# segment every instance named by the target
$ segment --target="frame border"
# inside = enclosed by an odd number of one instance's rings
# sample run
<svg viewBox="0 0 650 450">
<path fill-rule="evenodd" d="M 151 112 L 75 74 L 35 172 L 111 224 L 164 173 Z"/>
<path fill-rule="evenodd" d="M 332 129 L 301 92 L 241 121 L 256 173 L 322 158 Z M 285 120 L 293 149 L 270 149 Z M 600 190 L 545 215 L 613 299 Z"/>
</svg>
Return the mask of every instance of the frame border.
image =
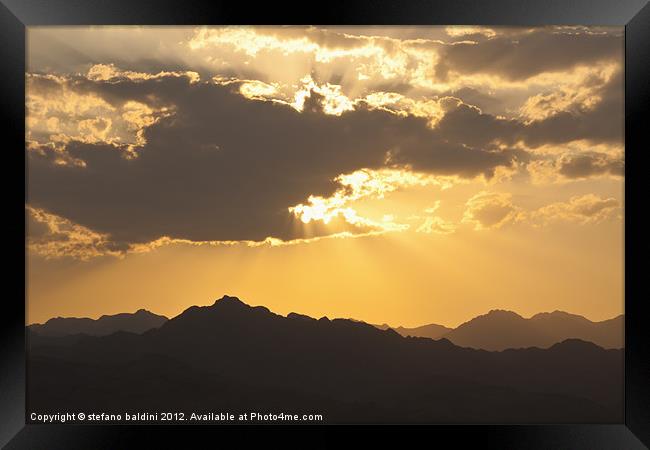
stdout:
<svg viewBox="0 0 650 450">
<path fill-rule="evenodd" d="M 30 25 L 94 25 L 295 24 L 400 25 L 449 25 L 454 24 L 527 26 L 580 24 L 625 26 L 625 204 L 637 203 L 645 186 L 641 184 L 644 159 L 649 147 L 645 132 L 650 94 L 650 9 L 647 0 L 493 0 L 489 3 L 479 0 L 408 0 L 350 0 L 345 3 L 317 4 L 312 8 L 282 8 L 274 3 L 257 3 L 254 8 L 242 3 L 160 0 L 141 0 L 137 3 L 126 0 L 0 0 L 0 93 L 0 118 L 7 127 L 4 143 L 8 167 L 18 167 L 21 156 L 16 149 L 24 146 L 25 126 L 25 29 Z M 25 425 L 25 311 L 27 268 L 26 249 L 16 241 L 5 247 L 13 261 L 24 260 L 24 278 L 12 277 L 2 317 L 6 323 L 0 329 L 0 443 L 5 449 L 103 448 L 124 448 L 140 441 L 148 447 L 158 440 L 162 447 L 186 447 L 190 438 L 217 442 L 225 430 L 243 442 L 249 441 L 251 427 L 268 435 L 287 430 L 290 426 L 254 426 L 233 428 L 228 426 L 172 427 L 153 426 Z M 625 424 L 616 425 L 449 425 L 409 426 L 409 434 L 417 433 L 424 439 L 501 449 L 512 448 L 632 449 L 650 446 L 650 354 L 644 300 L 628 294 L 625 301 Z M 625 239 L 625 284 L 627 293 L 640 292 L 643 268 L 631 261 L 640 261 L 650 247 L 645 233 L 639 232 L 643 215 L 638 208 L 625 209 L 625 235 L 630 230 L 633 237 Z M 333 429 L 346 433 L 353 427 L 339 426 L 302 426 L 316 438 Z M 12 200 L 9 217 L 23 217 L 26 231 L 25 206 L 27 191 L 25 197 Z M 20 176 L 19 171 L 9 170 L 2 178 L 5 192 L 14 192 L 18 182 L 8 175 Z M 394 427 L 371 427 L 377 441 L 392 437 Z M 24 181 L 27 186 L 26 158 L 23 153 Z"/>
</svg>

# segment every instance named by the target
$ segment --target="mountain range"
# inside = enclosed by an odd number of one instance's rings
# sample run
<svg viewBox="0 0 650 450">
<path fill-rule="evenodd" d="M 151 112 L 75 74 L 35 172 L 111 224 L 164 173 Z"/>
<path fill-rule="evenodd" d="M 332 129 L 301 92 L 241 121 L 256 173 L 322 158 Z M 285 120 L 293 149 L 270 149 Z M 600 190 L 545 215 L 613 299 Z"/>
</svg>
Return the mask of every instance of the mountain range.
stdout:
<svg viewBox="0 0 650 450">
<path fill-rule="evenodd" d="M 604 348 L 622 348 L 624 344 L 624 316 L 620 315 L 606 321 L 593 322 L 582 316 L 559 311 L 537 314 L 527 319 L 512 311 L 492 310 L 486 314 L 478 316 L 454 329 L 435 324 L 430 324 L 415 328 L 395 327 L 395 331 L 404 336 L 427 337 L 433 339 L 446 338 L 458 346 L 497 351 L 513 348 L 523 348 L 532 347 L 547 348 L 564 340 L 574 338 L 592 342 Z M 388 324 L 378 325 L 379 329 L 388 329 Z"/>
<path fill-rule="evenodd" d="M 58 317 L 50 319 L 45 324 L 33 324 L 28 326 L 30 330 L 44 336 L 59 336 L 79 334 L 84 334 L 94 336 L 104 336 L 120 331 L 135 333 L 139 334 L 149 330 L 160 326 L 168 320 L 166 316 L 157 315 L 146 310 L 141 309 L 134 313 L 123 313 L 112 315 L 103 315 L 99 319 L 81 318 L 68 318 Z"/>
<path fill-rule="evenodd" d="M 300 314 L 278 315 L 261 306 L 251 307 L 235 297 L 225 296 L 209 306 L 193 306 L 159 326 L 140 334 L 122 331 L 103 336 L 76 335 L 45 336 L 28 328 L 28 410 L 44 413 L 65 410 L 88 410 L 121 413 L 127 411 L 258 412 L 321 413 L 326 423 L 621 423 L 623 415 L 623 352 L 572 338 L 545 349 L 531 348 L 493 352 L 460 347 L 447 340 L 402 336 L 392 329 L 382 330 L 369 324 L 345 319 L 315 319 Z"/>
<path fill-rule="evenodd" d="M 373 326 L 383 330 L 391 328 L 402 336 L 423 337 L 434 339 L 445 338 L 458 346 L 495 351 L 499 351 L 511 348 L 525 348 L 532 347 L 547 348 L 564 340 L 574 338 L 594 343 L 602 348 L 622 348 L 624 344 L 624 319 L 623 315 L 605 321 L 593 322 L 581 316 L 560 311 L 536 314 L 530 318 L 525 318 L 511 311 L 493 310 L 460 325 L 455 329 L 436 324 L 429 324 L 414 328 L 392 327 L 386 324 Z M 34 324 L 29 326 L 30 330 L 44 336 L 59 336 L 79 334 L 85 334 L 93 336 L 105 336 L 119 331 L 123 331 L 141 334 L 151 329 L 159 327 L 169 320 L 166 316 L 160 316 L 140 308 L 135 314 L 125 313 L 113 315 L 105 315 L 96 320 L 88 318 L 63 318 L 59 317 L 48 320 L 45 324 Z M 300 317 L 298 313 L 291 313 L 289 317 Z"/>
</svg>

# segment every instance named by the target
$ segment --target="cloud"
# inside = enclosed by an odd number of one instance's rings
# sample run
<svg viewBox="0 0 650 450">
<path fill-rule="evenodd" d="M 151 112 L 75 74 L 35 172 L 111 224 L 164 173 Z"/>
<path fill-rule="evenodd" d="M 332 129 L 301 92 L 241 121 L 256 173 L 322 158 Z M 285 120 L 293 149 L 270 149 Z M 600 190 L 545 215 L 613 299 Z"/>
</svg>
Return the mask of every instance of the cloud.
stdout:
<svg viewBox="0 0 650 450">
<path fill-rule="evenodd" d="M 581 140 L 587 140 L 594 143 L 606 143 L 619 144 L 623 141 L 624 126 L 623 115 L 623 87 L 622 72 L 620 68 L 597 81 L 595 86 L 586 90 L 584 94 L 572 96 L 566 103 L 550 103 L 545 107 L 544 112 L 534 116 L 536 120 L 530 120 L 531 113 L 520 118 L 510 118 L 483 113 L 480 109 L 452 97 L 443 98 L 439 101 L 446 114 L 435 124 L 442 134 L 469 145 L 482 146 L 497 142 L 513 145 L 521 142 L 530 148 L 534 148 L 549 144 L 558 144 Z"/>
<path fill-rule="evenodd" d="M 438 216 L 432 215 L 439 209 L 441 202 L 440 200 L 436 200 L 433 206 L 424 209 L 424 213 L 428 215 L 423 222 L 416 230 L 416 232 L 421 233 L 434 234 L 432 233 L 445 235 L 450 234 L 456 231 L 456 226 L 453 222 L 447 221 Z M 414 216 L 411 218 L 419 218 L 419 216 Z"/>
<path fill-rule="evenodd" d="M 468 104 L 480 107 L 483 113 L 490 112 L 514 119 L 519 108 L 524 120 L 547 118 L 558 113 L 552 120 L 539 121 L 524 130 L 518 122 L 490 121 L 491 116 L 483 114 L 478 122 L 485 124 L 494 123 L 505 131 L 504 140 L 526 140 L 530 146 L 542 145 L 550 139 L 560 142 L 584 138 L 622 140 L 622 79 L 612 83 L 618 103 L 606 102 L 598 111 L 576 114 L 575 108 L 567 108 L 566 104 L 594 105 L 600 97 L 593 87 L 591 78 L 601 79 L 603 71 L 622 66 L 622 37 L 619 28 L 558 27 L 537 28 L 417 27 L 405 30 L 359 29 L 357 33 L 347 28 L 285 27 L 206 27 L 194 29 L 159 29 L 108 27 L 91 33 L 84 29 L 32 30 L 30 65 L 43 69 L 42 61 L 51 59 L 45 54 L 58 53 L 70 58 L 69 68 L 84 67 L 92 79 L 151 79 L 166 76 L 213 77 L 249 80 L 242 88 L 250 96 L 259 95 L 262 85 L 264 97 L 293 102 L 296 96 L 306 96 L 310 90 L 337 89 L 336 95 L 326 95 L 326 100 L 338 99 L 338 105 L 325 108 L 350 108 L 350 103 L 380 93 L 403 96 L 396 109 L 437 120 L 441 115 L 436 101 L 448 96 L 456 96 Z M 446 53 L 462 52 L 466 46 L 479 53 L 497 52 L 508 61 L 513 58 L 524 67 L 545 63 L 531 80 L 517 81 L 515 88 L 508 79 L 493 80 L 494 70 L 508 65 L 488 56 L 489 64 L 477 71 L 463 72 L 442 83 L 434 79 L 435 63 L 444 60 Z M 446 39 L 450 34 L 464 37 L 462 42 Z M 123 48 L 126 41 L 131 41 L 129 55 L 124 55 Z M 77 52 L 62 49 L 62 42 L 68 42 Z M 540 58 L 539 52 L 554 52 L 549 58 Z M 312 84 L 302 82 L 308 77 Z M 284 64 L 276 64 L 280 57 Z"/>
<path fill-rule="evenodd" d="M 548 225 L 553 223 L 562 222 L 570 222 L 582 225 L 599 223 L 614 218 L 620 218 L 620 202 L 614 198 L 602 198 L 593 194 L 588 194 L 581 196 L 575 196 L 566 202 L 559 202 L 550 204 L 536 210 L 529 214 L 528 220 L 536 226 Z"/>
<path fill-rule="evenodd" d="M 404 229 L 392 220 L 373 221 L 356 213 L 354 201 L 426 184 L 449 185 L 476 179 L 494 184 L 516 179 L 525 166 L 533 180 L 561 181 L 623 175 L 623 153 L 601 150 L 620 146 L 623 140 L 622 38 L 619 30 L 608 28 L 556 27 L 537 29 L 492 27 L 412 28 L 221 27 L 153 30 L 134 28 L 31 30 L 27 98 L 27 141 L 30 207 L 84 229 L 102 252 L 106 241 L 121 249 L 147 248 L 154 243 L 270 243 L 305 242 L 330 236 L 358 236 Z M 465 221 L 478 229 L 495 228 L 521 219 L 523 213 L 507 197 L 481 193 L 467 203 Z M 455 225 L 431 215 L 415 231 L 447 233 Z M 585 148 L 573 150 L 577 141 Z"/>
<path fill-rule="evenodd" d="M 592 111 L 605 97 L 614 95 L 617 99 L 622 93 L 621 64 L 608 64 L 603 66 L 589 67 L 584 67 L 574 71 L 573 78 L 562 84 L 547 87 L 537 94 L 528 97 L 520 109 L 520 115 L 529 122 L 545 119 L 562 112 L 567 112 L 577 114 Z"/>
<path fill-rule="evenodd" d="M 624 177 L 625 163 L 623 155 L 615 153 L 614 154 L 594 151 L 583 151 L 579 153 L 566 153 L 550 159 L 539 159 L 532 161 L 527 165 L 527 169 L 531 176 L 534 183 L 561 182 L 575 180 L 582 180 L 597 177 Z"/>
<path fill-rule="evenodd" d="M 191 71 L 160 71 L 157 73 L 140 72 L 120 69 L 111 63 L 109 64 L 96 64 L 90 67 L 87 74 L 87 79 L 94 81 L 116 81 L 121 79 L 138 80 L 151 80 L 169 77 L 187 77 L 192 82 L 197 82 L 201 79 L 198 73 Z"/>
<path fill-rule="evenodd" d="M 119 102 L 109 102 L 102 96 L 79 85 L 79 81 L 86 82 L 90 80 L 85 78 L 72 78 L 35 74 L 28 74 L 27 79 L 27 140 L 42 144 L 51 144 L 60 149 L 71 141 L 90 143 L 106 143 L 118 145 L 141 146 L 145 143 L 143 135 L 144 128 L 150 126 L 162 118 L 170 116 L 173 112 L 170 104 L 161 104 L 152 99 L 148 99 L 140 101 L 125 99 Z M 89 72 L 92 79 L 115 82 L 122 80 L 133 80 L 129 77 L 113 76 L 109 74 L 99 75 L 93 72 L 94 65 Z M 176 74 L 158 75 L 148 78 L 142 73 L 142 78 L 135 77 L 133 81 L 180 76 Z M 114 68 L 109 67 L 113 74 L 120 73 Z"/>
<path fill-rule="evenodd" d="M 512 195 L 508 193 L 496 193 L 483 191 L 468 199 L 462 221 L 464 223 L 473 224 L 475 230 L 497 229 L 507 224 L 520 223 L 540 227 L 562 222 L 574 223 L 579 225 L 596 224 L 614 218 L 620 219 L 620 202 L 614 198 L 603 198 L 594 194 L 589 194 L 571 197 L 568 201 L 552 203 L 531 211 L 527 211 L 512 203 Z"/>
<path fill-rule="evenodd" d="M 622 54 L 623 38 L 619 33 L 596 34 L 545 28 L 539 28 L 514 35 L 506 34 L 478 42 L 467 41 L 441 47 L 435 74 L 445 81 L 451 72 L 462 74 L 489 74 L 496 75 L 506 80 L 524 80 L 545 72 L 566 71 L 579 65 L 589 65 L 603 60 L 607 61 L 620 59 Z"/>
<path fill-rule="evenodd" d="M 416 229 L 416 232 L 432 234 L 432 233 L 445 235 L 453 233 L 456 229 L 456 226 L 451 222 L 445 220 L 438 216 L 431 217 L 426 217 L 424 222 Z"/>
<path fill-rule="evenodd" d="M 461 36 L 462 37 L 481 35 L 486 37 L 491 38 L 497 35 L 496 31 L 492 28 L 477 26 L 449 26 L 445 28 L 445 32 L 450 36 L 455 37 Z"/>
<path fill-rule="evenodd" d="M 375 230 L 392 231 L 399 231 L 407 229 L 409 225 L 394 223 L 392 215 L 386 215 L 380 223 L 361 217 L 357 213 L 349 204 L 361 199 L 382 199 L 387 194 L 400 189 L 416 186 L 435 185 L 445 189 L 452 185 L 453 181 L 445 178 L 415 173 L 404 170 L 388 169 L 374 170 L 362 169 L 349 174 L 340 175 L 335 180 L 341 187 L 335 191 L 332 196 L 325 198 L 317 196 L 310 196 L 307 203 L 289 207 L 289 211 L 306 224 L 319 220 L 329 225 L 333 219 L 342 218 L 348 223 L 357 226 L 365 226 Z"/>
<path fill-rule="evenodd" d="M 28 239 L 27 248 L 33 254 L 49 259 L 73 258 L 83 261 L 101 257 L 110 257 L 121 258 L 129 254 L 146 253 L 168 245 L 193 246 L 210 246 L 214 247 L 239 245 L 250 247 L 268 246 L 272 247 L 312 243 L 324 239 L 351 238 L 380 235 L 388 231 L 403 230 L 409 226 L 385 222 L 382 226 L 369 225 L 364 222 L 351 224 L 339 215 L 328 221 L 327 232 L 315 231 L 324 224 L 315 222 L 306 226 L 306 235 L 316 236 L 293 239 L 286 241 L 270 237 L 260 241 L 241 240 L 233 241 L 197 241 L 173 238 L 166 236 L 144 243 L 134 243 L 118 242 L 111 240 L 107 234 L 101 234 L 43 210 L 26 206 Z"/>
<path fill-rule="evenodd" d="M 508 193 L 497 193 L 482 191 L 469 199 L 466 203 L 466 207 L 463 215 L 462 222 L 472 224 L 475 230 L 497 229 L 506 224 L 513 223 L 521 220 L 523 216 L 520 209 L 512 204 L 512 195 Z"/>
<path fill-rule="evenodd" d="M 586 94 L 577 94 L 564 104 L 550 102 L 542 119 L 527 123 L 524 139 L 528 146 L 535 147 L 550 143 L 562 143 L 586 139 L 596 143 L 608 142 L 614 144 L 619 144 L 623 142 L 624 132 L 624 123 L 623 86 L 622 69 L 619 65 L 611 74 L 605 75 L 605 80 L 597 78 L 583 81 L 588 86 L 590 82 L 596 84 L 585 90 Z"/>
<path fill-rule="evenodd" d="M 459 96 L 468 102 L 486 109 L 486 104 L 471 102 L 496 93 L 502 103 L 518 102 L 522 95 L 537 95 L 540 88 L 554 89 L 567 83 L 576 69 L 594 67 L 613 62 L 622 66 L 622 28 L 570 27 L 520 28 L 494 27 L 375 27 L 236 26 L 232 27 L 103 27 L 99 28 L 59 27 L 32 27 L 28 41 L 29 71 L 67 74 L 86 73 L 92 65 L 103 76 L 111 65 L 122 68 L 121 74 L 154 76 L 160 73 L 196 72 L 205 80 L 214 76 L 253 80 L 276 85 L 277 93 L 292 98 L 301 79 L 309 75 L 319 84 L 340 85 L 342 93 L 350 98 L 360 98 L 371 93 L 381 91 L 404 94 L 413 100 L 469 89 L 480 91 L 481 95 Z M 454 75 L 443 81 L 435 78 L 436 70 L 455 59 L 457 53 L 460 60 L 468 59 L 477 66 L 464 71 L 461 64 L 456 65 Z M 511 67 L 538 67 L 533 78 L 503 78 L 499 71 Z M 468 50 L 481 56 L 463 56 Z M 506 84 L 517 92 L 503 89 Z M 539 57 L 540 53 L 549 54 L 547 58 Z"/>
<path fill-rule="evenodd" d="M 39 209 L 26 206 L 28 238 L 27 246 L 30 251 L 49 259 L 53 258 L 70 257 L 82 260 L 86 260 L 101 256 L 122 256 L 128 248 L 110 241 L 107 235 L 95 232 L 61 217 L 51 214 Z"/>
<path fill-rule="evenodd" d="M 314 54 L 316 61 L 328 62 L 333 59 L 354 56 L 366 56 L 382 50 L 374 48 L 373 43 L 378 39 L 340 34 L 313 27 L 262 27 L 230 26 L 232 27 L 204 27 L 197 30 L 188 44 L 192 50 L 225 45 L 230 46 L 248 56 L 255 57 L 261 52 L 270 52 L 277 51 L 287 55 L 293 53 L 301 53 Z"/>
<path fill-rule="evenodd" d="M 619 157 L 613 157 L 609 155 L 594 152 L 562 157 L 558 162 L 559 168 L 559 173 L 568 178 L 587 178 L 591 176 L 606 174 L 617 176 L 623 176 L 624 172 L 624 160 Z"/>
<path fill-rule="evenodd" d="M 264 240 L 268 237 L 287 240 L 344 231 L 318 227 L 309 234 L 288 208 L 303 203 L 311 196 L 328 198 L 341 186 L 336 177 L 364 168 L 377 170 L 395 164 L 439 176 L 462 177 L 490 176 L 498 166 L 510 166 L 521 153 L 506 150 L 488 149 L 457 142 L 442 129 L 431 129 L 424 118 L 401 116 L 359 104 L 339 116 L 323 113 L 323 95 L 311 92 L 309 106 L 302 113 L 283 103 L 248 99 L 239 93 L 237 84 L 222 85 L 212 82 L 195 82 L 185 77 L 167 76 L 154 79 L 133 80 L 127 77 L 105 81 L 80 77 L 62 82 L 77 95 L 93 96 L 115 110 L 126 111 L 134 103 L 153 110 L 168 104 L 168 113 L 147 121 L 148 115 L 135 113 L 129 120 L 141 127 L 142 139 L 131 157 L 126 157 L 128 148 L 116 142 L 92 142 L 71 138 L 62 149 L 44 145 L 31 145 L 29 152 L 29 203 L 121 242 L 142 243 L 165 237 L 201 241 Z M 81 164 L 64 164 L 67 159 Z M 350 224 L 349 232 L 358 231 Z"/>
</svg>

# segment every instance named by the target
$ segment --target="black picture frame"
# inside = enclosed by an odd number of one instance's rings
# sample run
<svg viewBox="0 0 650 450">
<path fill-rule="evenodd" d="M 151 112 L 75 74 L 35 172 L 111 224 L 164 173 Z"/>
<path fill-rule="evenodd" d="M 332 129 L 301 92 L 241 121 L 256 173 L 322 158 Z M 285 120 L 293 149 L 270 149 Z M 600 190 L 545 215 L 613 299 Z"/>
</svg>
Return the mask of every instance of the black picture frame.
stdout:
<svg viewBox="0 0 650 450">
<path fill-rule="evenodd" d="M 645 155 L 650 149 L 645 131 L 650 94 L 650 7 L 646 0 L 505 0 L 493 1 L 469 0 L 365 0 L 298 5 L 294 4 L 158 0 L 0 0 L 0 116 L 6 130 L 2 137 L 4 168 L 2 179 L 5 198 L 5 222 L 9 220 L 15 233 L 26 223 L 16 223 L 25 211 L 26 197 L 19 198 L 19 176 L 27 180 L 26 160 L 20 156 L 25 136 L 25 28 L 36 25 L 211 25 L 234 24 L 465 25 L 608 25 L 625 26 L 625 255 L 625 422 L 613 425 L 583 424 L 576 425 L 504 426 L 411 426 L 409 433 L 434 444 L 450 441 L 456 447 L 467 445 L 491 448 L 635 449 L 650 446 L 650 357 L 645 298 L 635 293 L 643 293 L 644 269 L 641 263 L 649 248 L 643 221 L 643 210 Z M 4 255 L 7 271 L 24 271 L 24 277 L 7 273 L 2 311 L 3 325 L 0 329 L 0 445 L 7 449 L 97 449 L 134 448 L 143 442 L 145 448 L 192 448 L 189 440 L 206 439 L 214 446 L 224 444 L 223 433 L 229 431 L 237 441 L 245 443 L 254 436 L 253 429 L 271 438 L 291 427 L 285 426 L 192 426 L 174 427 L 150 426 L 25 425 L 25 301 L 27 272 L 25 248 L 18 240 L 5 235 Z M 332 430 L 339 435 L 334 442 L 345 440 L 350 427 L 306 426 L 312 437 L 301 443 L 327 443 Z M 365 445 L 394 436 L 392 426 L 372 430 L 373 437 Z M 23 163 L 24 173 L 17 169 Z M 16 261 L 25 261 L 22 268 Z"/>
</svg>

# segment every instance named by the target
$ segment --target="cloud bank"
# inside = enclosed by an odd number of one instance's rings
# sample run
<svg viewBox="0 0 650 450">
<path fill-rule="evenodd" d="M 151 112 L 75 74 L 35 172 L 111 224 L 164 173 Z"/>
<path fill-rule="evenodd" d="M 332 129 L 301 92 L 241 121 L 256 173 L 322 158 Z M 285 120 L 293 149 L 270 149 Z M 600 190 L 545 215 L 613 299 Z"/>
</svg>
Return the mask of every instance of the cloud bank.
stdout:
<svg viewBox="0 0 650 450">
<path fill-rule="evenodd" d="M 492 183 L 521 174 L 549 183 L 623 176 L 622 36 L 616 29 L 569 27 L 529 29 L 490 28 L 372 29 L 293 27 L 225 28 L 145 30 L 34 30 L 27 97 L 28 211 L 34 233 L 30 249 L 57 255 L 118 254 L 126 249 L 155 247 L 159 242 L 301 242 L 328 236 L 357 236 L 409 229 L 398 220 L 374 221 L 357 213 L 351 203 L 420 185 L 448 186 L 469 181 Z M 604 201 L 598 197 L 582 197 L 528 214 L 513 205 L 511 194 L 482 191 L 468 198 L 462 221 L 478 230 L 493 229 L 524 219 L 546 224 L 548 214 L 581 223 L 597 222 L 614 210 L 610 198 L 594 217 L 587 204 Z M 438 216 L 429 216 L 413 230 L 423 233 L 452 234 L 458 226 Z M 74 53 L 69 47 L 73 36 L 82 37 Z M 133 51 L 127 53 L 118 44 L 130 39 Z"/>
</svg>

